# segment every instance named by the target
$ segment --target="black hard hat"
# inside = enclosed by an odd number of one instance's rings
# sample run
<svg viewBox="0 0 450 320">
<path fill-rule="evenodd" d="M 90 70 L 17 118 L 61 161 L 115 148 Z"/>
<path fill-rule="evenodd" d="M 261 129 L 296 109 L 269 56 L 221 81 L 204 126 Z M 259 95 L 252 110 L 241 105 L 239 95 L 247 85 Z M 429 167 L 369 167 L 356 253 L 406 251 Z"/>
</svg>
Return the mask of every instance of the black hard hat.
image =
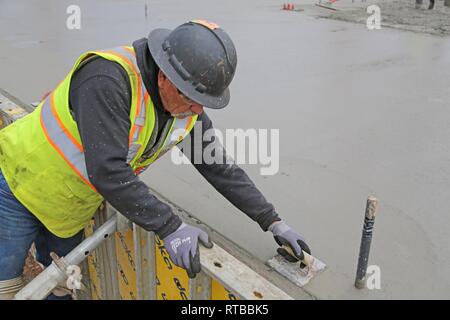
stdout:
<svg viewBox="0 0 450 320">
<path fill-rule="evenodd" d="M 171 82 L 187 97 L 205 107 L 216 109 L 224 108 L 229 103 L 230 95 L 228 87 L 234 76 L 237 60 L 236 50 L 232 41 L 225 31 L 215 24 L 202 20 L 194 20 L 178 26 L 175 30 L 159 29 L 152 30 L 148 37 L 148 47 L 157 65 Z"/>
</svg>

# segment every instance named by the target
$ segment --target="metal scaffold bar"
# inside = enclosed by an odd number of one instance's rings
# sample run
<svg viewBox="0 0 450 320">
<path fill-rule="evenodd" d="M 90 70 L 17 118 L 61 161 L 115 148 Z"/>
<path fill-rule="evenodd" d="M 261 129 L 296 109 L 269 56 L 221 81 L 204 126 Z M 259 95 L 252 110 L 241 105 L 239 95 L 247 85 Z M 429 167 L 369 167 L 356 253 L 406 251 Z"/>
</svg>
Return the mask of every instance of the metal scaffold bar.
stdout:
<svg viewBox="0 0 450 320">
<path fill-rule="evenodd" d="M 137 296 L 138 300 L 152 300 L 156 299 L 156 274 L 155 270 L 156 266 L 155 259 L 155 244 L 153 232 L 148 232 L 135 224 L 133 224 L 133 230 L 134 246 L 136 270 Z"/>
<path fill-rule="evenodd" d="M 61 265 L 70 266 L 79 264 L 97 247 L 116 230 L 117 217 L 115 216 L 110 218 L 107 222 L 100 227 L 89 237 L 80 244 L 67 255 L 65 257 L 61 258 L 58 264 L 54 262 L 16 294 L 15 299 L 18 300 L 43 300 L 57 286 L 67 279 L 66 270 L 62 270 Z"/>
<path fill-rule="evenodd" d="M 189 280 L 189 300 L 207 300 L 211 299 L 212 283 L 212 279 L 202 271 L 198 274 L 197 274 L 196 278 L 192 279 Z"/>
</svg>

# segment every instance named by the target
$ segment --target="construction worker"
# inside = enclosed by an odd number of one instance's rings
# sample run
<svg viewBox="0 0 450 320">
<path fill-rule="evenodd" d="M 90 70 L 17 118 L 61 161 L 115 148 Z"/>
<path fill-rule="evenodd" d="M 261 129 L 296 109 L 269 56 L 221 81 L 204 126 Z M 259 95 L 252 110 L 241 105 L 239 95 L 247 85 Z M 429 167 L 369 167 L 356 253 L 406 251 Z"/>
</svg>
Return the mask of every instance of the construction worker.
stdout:
<svg viewBox="0 0 450 320">
<path fill-rule="evenodd" d="M 0 297 L 11 298 L 22 286 L 21 274 L 30 244 L 35 243 L 38 261 L 47 267 L 51 262 L 50 251 L 63 257 L 82 241 L 83 229 L 105 199 L 125 217 L 148 231 L 153 231 L 162 239 L 173 262 L 186 270 L 191 279 L 200 271 L 199 242 L 208 248 L 212 247 L 208 234 L 199 228 L 183 223 L 170 207 L 156 198 L 139 178 L 139 174 L 170 148 L 195 132 L 194 123 L 201 123 L 201 133 L 212 128 L 212 123 L 203 108 L 222 109 L 229 103 L 230 96 L 228 87 L 235 73 L 237 57 L 233 42 L 223 29 L 211 22 L 196 20 L 182 24 L 172 31 L 165 29 L 154 29 L 148 37 L 135 41 L 131 46 L 88 52 L 82 55 L 64 80 L 40 104 L 35 111 L 0 131 Z M 302 250 L 311 252 L 303 238 L 284 222 L 242 169 L 235 164 L 203 163 L 192 163 L 212 186 L 238 208 L 259 224 L 264 231 L 271 230 L 278 245 L 289 245 L 297 256 L 292 258 L 282 247 L 277 250 L 288 259 L 295 261 L 303 258 Z M 216 143 L 214 139 L 199 146 L 192 144 L 190 155 L 203 150 L 211 143 Z M 70 299 L 68 295 L 53 292 L 48 299 Z"/>
</svg>

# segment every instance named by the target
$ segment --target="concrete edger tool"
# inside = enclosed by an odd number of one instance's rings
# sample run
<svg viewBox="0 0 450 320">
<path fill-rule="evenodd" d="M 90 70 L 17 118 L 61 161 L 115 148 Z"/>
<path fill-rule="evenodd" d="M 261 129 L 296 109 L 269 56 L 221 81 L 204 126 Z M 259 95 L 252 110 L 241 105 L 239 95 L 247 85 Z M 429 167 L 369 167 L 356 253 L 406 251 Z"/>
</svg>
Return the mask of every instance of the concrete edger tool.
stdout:
<svg viewBox="0 0 450 320">
<path fill-rule="evenodd" d="M 315 276 L 326 268 L 326 264 L 315 257 L 314 257 L 303 251 L 304 259 L 295 263 L 286 261 L 280 254 L 276 256 L 267 261 L 267 264 L 276 271 L 292 282 L 296 284 L 297 286 L 302 287 L 308 283 Z M 281 246 L 294 257 L 295 255 L 290 247 L 286 246 Z"/>
</svg>

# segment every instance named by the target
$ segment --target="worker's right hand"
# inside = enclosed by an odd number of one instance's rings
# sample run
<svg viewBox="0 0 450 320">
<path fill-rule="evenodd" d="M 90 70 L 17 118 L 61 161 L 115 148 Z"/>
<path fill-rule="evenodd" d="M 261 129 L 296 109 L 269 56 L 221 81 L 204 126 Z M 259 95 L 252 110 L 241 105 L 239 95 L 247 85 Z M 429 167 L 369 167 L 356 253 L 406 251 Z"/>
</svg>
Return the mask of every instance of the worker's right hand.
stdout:
<svg viewBox="0 0 450 320">
<path fill-rule="evenodd" d="M 304 259 L 303 251 L 308 252 L 306 253 L 311 254 L 311 251 L 304 238 L 297 232 L 290 227 L 283 221 L 276 221 L 269 227 L 269 231 L 273 233 L 275 240 L 281 247 L 277 249 L 277 252 L 284 258 L 290 262 L 296 262 Z M 295 256 L 294 256 L 282 247 L 287 245 Z M 301 264 L 302 268 L 305 265 Z"/>
<path fill-rule="evenodd" d="M 163 239 L 165 247 L 175 265 L 183 268 L 187 271 L 189 278 L 195 278 L 196 274 L 201 271 L 200 256 L 198 242 L 202 243 L 207 248 L 213 248 L 213 243 L 209 241 L 209 237 L 206 232 L 198 228 L 182 223 L 182 225 L 174 232 Z"/>
</svg>

